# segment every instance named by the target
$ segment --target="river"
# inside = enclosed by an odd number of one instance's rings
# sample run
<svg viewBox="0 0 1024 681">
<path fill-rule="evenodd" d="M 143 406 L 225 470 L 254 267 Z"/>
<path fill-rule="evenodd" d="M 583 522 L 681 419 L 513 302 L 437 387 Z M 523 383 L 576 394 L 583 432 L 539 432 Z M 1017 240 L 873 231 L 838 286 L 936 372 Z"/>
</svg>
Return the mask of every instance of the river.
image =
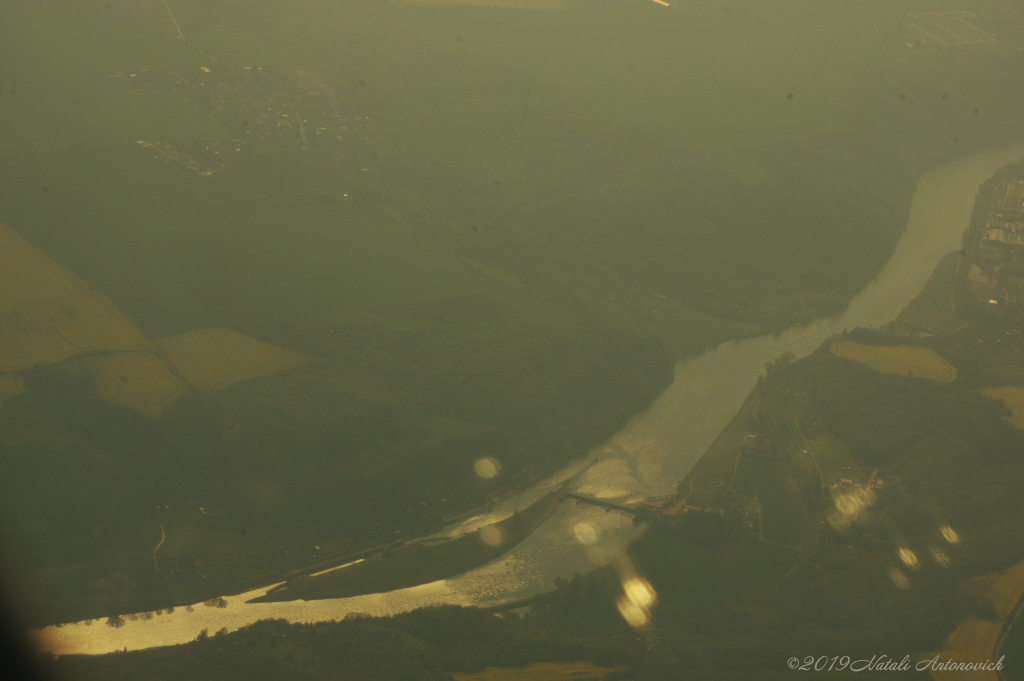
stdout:
<svg viewBox="0 0 1024 681">
<path fill-rule="evenodd" d="M 852 300 L 848 310 L 838 318 L 791 329 L 782 334 L 726 343 L 676 365 L 674 381 L 645 412 L 636 416 L 604 445 L 548 479 L 525 490 L 486 513 L 445 529 L 441 534 L 453 536 L 500 520 L 516 509 L 527 507 L 596 458 L 600 461 L 585 472 L 573 487 L 582 494 L 627 504 L 672 492 L 740 407 L 768 361 L 787 351 L 803 357 L 841 329 L 886 324 L 918 293 L 941 257 L 960 247 L 979 185 L 1002 166 L 1024 157 L 1024 144 L 1008 148 L 992 149 L 950 161 L 919 177 L 906 230 L 884 270 Z M 118 650 L 171 645 L 192 640 L 203 630 L 237 629 L 264 618 L 282 618 L 295 622 L 337 620 L 354 613 L 388 615 L 438 603 L 486 606 L 516 600 L 552 589 L 556 578 L 590 571 L 623 548 L 639 531 L 628 516 L 587 505 L 567 502 L 534 533 L 496 561 L 455 578 L 392 592 L 345 599 L 251 604 L 245 601 L 265 593 L 266 589 L 226 598 L 227 607 L 197 606 L 126 618 L 123 626 L 115 628 L 100 620 L 49 627 L 36 633 L 44 649 L 55 654 L 96 654 Z"/>
</svg>

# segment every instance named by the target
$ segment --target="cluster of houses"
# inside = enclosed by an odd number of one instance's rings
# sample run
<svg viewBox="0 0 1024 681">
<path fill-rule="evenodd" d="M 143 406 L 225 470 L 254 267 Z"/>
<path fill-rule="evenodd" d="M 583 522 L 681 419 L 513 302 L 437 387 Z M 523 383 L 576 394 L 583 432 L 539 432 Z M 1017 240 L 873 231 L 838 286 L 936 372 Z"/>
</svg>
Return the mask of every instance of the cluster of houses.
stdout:
<svg viewBox="0 0 1024 681">
<path fill-rule="evenodd" d="M 972 297 L 983 305 L 995 307 L 1011 306 L 1024 298 L 1024 279 L 1019 274 L 1024 271 L 1024 226 L 1024 176 L 1006 182 L 996 189 L 981 230 L 977 258 L 970 264 L 966 282 L 967 290 Z"/>
</svg>

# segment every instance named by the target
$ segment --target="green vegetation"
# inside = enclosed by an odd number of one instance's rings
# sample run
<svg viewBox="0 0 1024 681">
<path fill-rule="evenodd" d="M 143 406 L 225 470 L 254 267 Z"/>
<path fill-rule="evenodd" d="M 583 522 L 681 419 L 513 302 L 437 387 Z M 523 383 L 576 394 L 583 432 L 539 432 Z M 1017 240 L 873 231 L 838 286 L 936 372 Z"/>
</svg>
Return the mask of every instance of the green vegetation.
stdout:
<svg viewBox="0 0 1024 681">
<path fill-rule="evenodd" d="M 255 64 L 281 71 L 288 71 L 296 68 L 300 65 L 292 52 L 247 29 L 236 26 L 213 24 L 188 33 L 190 40 L 220 61 L 226 61 L 237 68 Z"/>
<path fill-rule="evenodd" d="M 902 345 L 867 345 L 848 340 L 841 340 L 831 344 L 830 349 L 834 355 L 860 363 L 882 373 L 896 375 L 925 378 L 936 381 L 949 382 L 956 379 L 957 370 L 939 355 L 925 347 Z"/>
<path fill-rule="evenodd" d="M 936 267 L 922 291 L 898 316 L 897 320 L 908 323 L 912 330 L 920 330 L 930 333 L 947 333 L 963 326 L 968 321 L 963 317 L 958 315 L 955 306 L 957 298 L 963 296 L 959 288 L 963 279 L 960 272 L 964 259 L 964 253 L 957 251 L 946 255 Z"/>
<path fill-rule="evenodd" d="M 776 461 L 761 458 L 743 457 L 737 475 L 739 483 L 757 499 L 760 511 L 759 518 L 761 535 L 766 541 L 787 546 L 799 546 L 801 542 L 802 522 L 799 512 L 799 500 L 794 497 L 791 483 Z"/>
<path fill-rule="evenodd" d="M 880 0 L 853 4 L 782 0 L 725 13 L 594 2 L 550 12 L 373 3 L 173 0 L 182 40 L 162 3 L 9 0 L 0 7 L 0 219 L 105 294 L 153 338 L 219 325 L 320 359 L 309 366 L 178 402 L 160 422 L 149 421 L 98 400 L 76 361 L 26 374 L 26 391 L 0 409 L 0 444 L 7 454 L 0 503 L 45 601 L 38 622 L 104 616 L 184 601 L 311 558 L 315 547 L 364 546 L 454 515 L 543 475 L 615 432 L 667 383 L 671 357 L 836 312 L 886 262 L 905 222 L 914 178 L 928 164 L 1021 134 L 1020 58 L 1012 42 L 958 49 L 906 46 L 899 26 L 904 8 Z M 875 401 L 875 380 L 829 364 L 814 392 L 823 426 L 866 466 L 889 465 L 935 427 L 949 393 L 891 377 L 891 395 Z M 760 427 L 776 446 L 781 464 L 742 457 L 737 480 L 759 502 L 764 539 L 808 550 L 806 509 L 822 482 L 796 431 L 803 404 L 786 403 L 765 414 Z M 245 133 L 265 111 L 297 125 L 313 100 L 331 123 L 330 146 L 309 129 L 271 137 Z M 483 455 L 500 459 L 505 473 L 491 484 L 472 476 L 472 462 Z M 245 66 L 268 72 L 263 90 L 242 88 Z M 791 550 L 746 546 L 777 569 Z M 204 155 L 212 174 L 187 169 L 176 154 Z M 169 534 L 158 572 L 151 560 L 161 524 Z M 208 93 L 219 88 L 246 93 L 243 103 Z M 724 442 L 719 477 L 738 443 Z M 847 379 L 861 388 L 829 389 Z"/>
<path fill-rule="evenodd" d="M 862 473 L 858 475 L 860 466 L 857 459 L 851 455 L 844 442 L 839 438 L 827 431 L 822 431 L 816 436 L 808 436 L 807 440 L 809 447 L 821 468 L 823 476 L 822 482 L 827 486 L 837 485 L 844 478 L 862 477 Z"/>
<path fill-rule="evenodd" d="M 102 4 L 82 13 L 73 13 L 41 2 L 5 2 L 0 8 L 0 81 L 4 84 L 0 109 L 0 154 L 55 148 L 133 143 L 137 140 L 168 138 L 181 139 L 222 138 L 227 132 L 174 93 L 133 83 L 131 75 L 145 69 L 197 69 L 203 62 L 200 54 L 168 34 L 122 24 L 103 16 Z"/>
<path fill-rule="evenodd" d="M 1018 626 L 1014 626 L 1010 631 L 1008 636 L 1002 646 L 1001 653 L 1007 656 L 1008 660 L 1017 660 L 1024 659 L 1024 627 Z M 1013 667 L 1006 670 L 1006 677 L 1008 681 L 1018 681 L 1024 677 L 1024 671 L 1015 665 Z"/>
<path fill-rule="evenodd" d="M 1024 370 L 1018 314 L 982 315 L 955 333 L 914 340 L 893 325 L 880 330 L 856 329 L 837 339 L 871 347 L 903 344 L 930 350 L 957 368 L 956 380 L 945 382 L 880 372 L 834 355 L 831 341 L 802 361 L 780 356 L 689 481 L 707 498 L 725 504 L 730 462 L 739 451 L 734 494 L 759 498 L 767 532 L 784 535 L 799 551 L 753 540 L 700 543 L 674 532 L 671 523 L 657 523 L 630 548 L 630 558 L 659 594 L 650 625 L 640 632 L 627 628 L 613 604 L 623 591 L 622 578 L 611 565 L 558 584 L 555 590 L 536 599 L 523 618 L 452 608 L 428 609 L 391 618 L 289 626 L 273 621 L 170 649 L 57 660 L 52 666 L 80 678 L 106 678 L 118 672 L 141 678 L 158 678 L 169 669 L 194 671 L 195 678 L 229 678 L 233 670 L 265 678 L 286 678 L 300 672 L 311 678 L 329 678 L 342 654 L 353 661 L 354 675 L 424 678 L 492 666 L 522 666 L 537 661 L 584 660 L 600 665 L 629 667 L 618 677 L 642 681 L 668 679 L 775 679 L 783 675 L 788 657 L 844 656 L 866 660 L 879 653 L 928 657 L 965 617 L 989 618 L 993 608 L 962 589 L 964 578 L 996 572 L 1018 563 L 1024 555 L 1024 434 L 1005 423 L 1003 405 L 980 394 L 992 375 Z M 839 498 L 859 495 L 861 508 L 841 507 Z M 1008 656 L 1019 656 L 1016 634 L 1003 649 Z"/>
<path fill-rule="evenodd" d="M 714 547 L 705 547 L 665 532 L 651 532 L 636 544 L 631 554 L 640 570 L 657 590 L 660 604 L 670 610 L 715 611 L 728 603 L 745 601 L 758 596 L 776 583 L 792 567 L 798 553 L 795 549 L 760 542 L 728 543 Z"/>
</svg>

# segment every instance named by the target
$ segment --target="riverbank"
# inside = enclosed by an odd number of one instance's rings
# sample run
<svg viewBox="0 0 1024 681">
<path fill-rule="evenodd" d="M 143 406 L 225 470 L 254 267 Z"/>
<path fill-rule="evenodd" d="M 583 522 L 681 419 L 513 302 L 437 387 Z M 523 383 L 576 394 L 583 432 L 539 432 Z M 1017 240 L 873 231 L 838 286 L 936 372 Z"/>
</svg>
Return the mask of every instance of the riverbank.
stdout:
<svg viewBox="0 0 1024 681">
<path fill-rule="evenodd" d="M 788 350 L 804 355 L 842 327 L 881 325 L 894 317 L 919 292 L 940 257 L 957 248 L 978 185 L 1000 166 L 1024 155 L 1024 148 L 984 152 L 940 167 L 921 178 L 906 232 L 886 270 L 851 303 L 849 312 L 836 320 L 795 329 L 780 336 L 728 343 L 677 366 L 675 381 L 644 414 L 634 418 L 622 431 L 593 453 L 601 460 L 580 479 L 577 489 L 582 493 L 625 502 L 672 492 L 743 404 L 765 363 Z M 139 645 L 164 645 L 193 638 L 200 629 L 232 628 L 266 617 L 291 617 L 304 621 L 338 619 L 351 612 L 386 614 L 440 602 L 486 605 L 525 598 L 548 590 L 554 578 L 594 569 L 591 554 L 602 561 L 619 550 L 637 534 L 630 521 L 596 509 L 563 507 L 540 529 L 500 560 L 455 579 L 393 594 L 302 604 L 242 604 L 258 594 L 228 598 L 226 608 L 198 608 L 192 614 L 180 610 L 160 616 L 160 630 L 146 626 L 151 620 L 127 621 L 124 627 L 91 629 L 81 624 L 46 630 L 40 635 L 48 648 L 56 652 L 97 652 Z M 592 526 L 599 538 L 595 545 L 580 545 L 572 529 L 582 522 Z M 540 486 L 509 505 L 525 504 L 556 486 L 568 473 Z"/>
</svg>

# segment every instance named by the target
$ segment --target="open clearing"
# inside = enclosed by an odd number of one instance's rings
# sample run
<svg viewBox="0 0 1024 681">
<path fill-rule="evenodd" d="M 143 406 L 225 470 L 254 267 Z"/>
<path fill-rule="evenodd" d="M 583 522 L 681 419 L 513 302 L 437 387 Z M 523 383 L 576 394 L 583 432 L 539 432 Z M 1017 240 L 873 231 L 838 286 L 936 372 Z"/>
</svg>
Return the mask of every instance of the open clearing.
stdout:
<svg viewBox="0 0 1024 681">
<path fill-rule="evenodd" d="M 638 542 L 631 553 L 640 570 L 650 581 L 658 593 L 659 600 L 666 604 L 699 612 L 713 610 L 729 602 L 753 597 L 771 587 L 791 568 L 798 555 L 797 549 L 755 541 L 732 542 L 712 547 L 704 546 L 673 534 L 661 532 L 647 535 L 655 540 Z"/>
<path fill-rule="evenodd" d="M 853 360 L 882 373 L 930 379 L 942 382 L 953 382 L 956 378 L 958 370 L 930 348 L 903 345 L 891 346 L 870 346 L 847 340 L 834 342 L 831 349 L 833 354 L 845 359 Z"/>
<path fill-rule="evenodd" d="M 24 381 L 19 375 L 8 375 L 0 374 L 0 407 L 7 400 L 19 394 L 24 391 Z"/>
<path fill-rule="evenodd" d="M 9 228 L 0 223 L 0 373 L 0 396 L 0 403 L 24 390 L 22 377 L 12 373 L 86 354 L 82 362 L 95 377 L 97 393 L 107 400 L 158 418 L 164 408 L 191 388 L 214 393 L 232 384 L 291 368 L 309 361 L 310 357 L 279 348 L 220 327 L 167 337 L 154 345 L 124 313 L 82 279 L 39 251 Z"/>
<path fill-rule="evenodd" d="M 187 392 L 188 386 L 178 378 L 157 354 L 149 352 L 121 352 L 113 354 L 86 358 L 82 361 L 91 371 L 95 378 L 96 392 L 107 401 L 125 406 L 154 418 L 159 417 L 166 406 Z"/>
<path fill-rule="evenodd" d="M 963 580 L 960 585 L 961 590 L 991 604 L 997 619 L 992 621 L 972 616 L 961 622 L 945 642 L 939 654 L 940 658 L 967 661 L 982 661 L 991 659 L 1006 619 L 1010 617 L 1024 592 L 1024 560 L 1001 572 Z M 965 672 L 933 672 L 933 677 L 940 681 L 960 679 L 998 679 L 996 672 L 979 671 Z"/>
<path fill-rule="evenodd" d="M 205 60 L 198 52 L 168 33 L 153 32 L 117 22 L 99 2 L 90 10 L 74 14 L 36 2 L 0 2 L 0 82 L 4 83 L 3 104 L 0 108 L 0 149 L 6 152 L 61 148 L 79 145 L 128 144 L 140 139 L 167 137 L 178 139 L 222 138 L 227 132 L 216 122 L 171 90 L 142 86 L 132 81 L 131 74 L 144 69 L 197 69 Z"/>
<path fill-rule="evenodd" d="M 965 325 L 968 321 L 958 316 L 955 305 L 956 287 L 959 271 L 963 260 L 958 250 L 947 255 L 939 262 L 920 293 L 901 312 L 897 318 L 925 331 L 933 333 L 946 333 Z"/>
<path fill-rule="evenodd" d="M 147 349 L 152 346 L 142 333 L 110 302 L 78 277 L 29 244 L 12 230 L 0 223 L 0 371 L 15 371 L 27 369 L 39 363 L 52 363 L 79 353 L 131 349 Z"/>
<path fill-rule="evenodd" d="M 1003 417 L 1005 421 L 1019 430 L 1024 430 L 1024 387 L 1018 386 L 995 386 L 986 388 L 981 391 L 986 397 L 1000 400 L 1013 412 L 1011 417 Z"/>
<path fill-rule="evenodd" d="M 295 367 L 310 361 L 311 357 L 262 342 L 228 329 L 215 328 L 202 330 L 158 340 L 156 344 L 184 380 L 197 389 L 204 392 L 215 392 L 236 383 Z"/>
</svg>

